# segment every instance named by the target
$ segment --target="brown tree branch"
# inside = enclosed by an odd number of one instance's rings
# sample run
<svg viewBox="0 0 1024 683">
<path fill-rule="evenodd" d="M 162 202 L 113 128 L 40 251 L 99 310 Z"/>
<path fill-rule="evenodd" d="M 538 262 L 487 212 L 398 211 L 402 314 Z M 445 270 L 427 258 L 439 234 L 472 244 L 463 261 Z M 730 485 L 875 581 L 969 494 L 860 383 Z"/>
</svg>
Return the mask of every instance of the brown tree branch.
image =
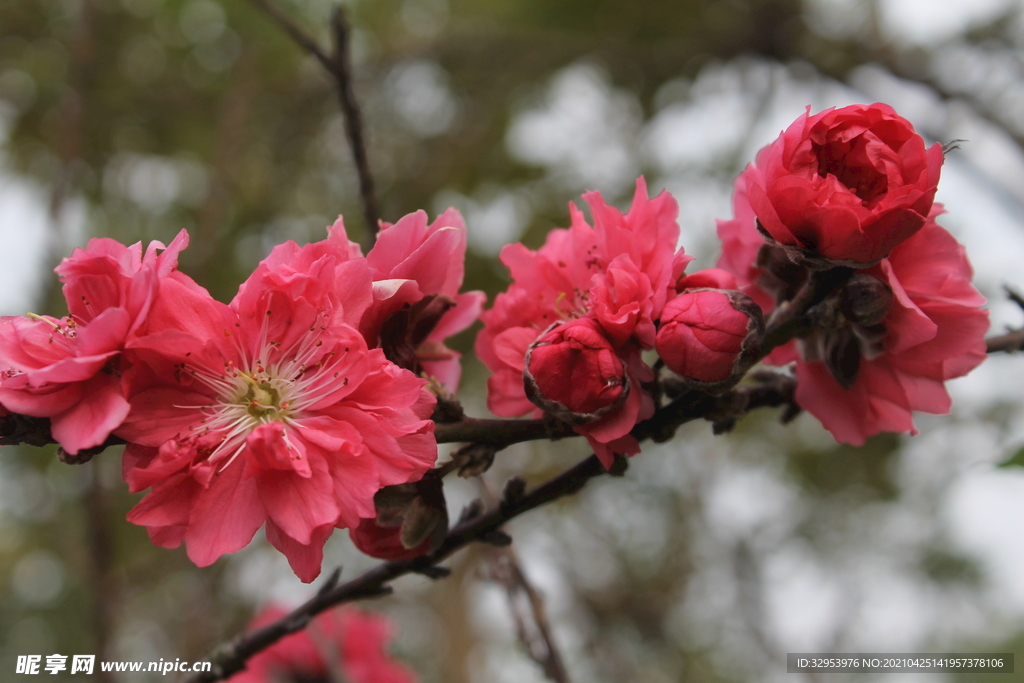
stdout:
<svg viewBox="0 0 1024 683">
<path fill-rule="evenodd" d="M 379 227 L 379 214 L 373 180 L 367 155 L 362 115 L 354 92 L 350 56 L 350 28 L 342 7 L 336 7 L 331 19 L 331 27 L 334 46 L 332 54 L 328 55 L 311 36 L 291 20 L 270 0 L 249 0 L 285 31 L 299 47 L 314 57 L 335 80 L 340 103 L 344 117 L 346 133 L 357 172 L 367 234 L 368 247 L 372 245 Z"/>
<path fill-rule="evenodd" d="M 1003 352 L 1010 353 L 1014 353 L 1020 351 L 1024 346 L 1024 329 L 1010 329 L 1007 333 L 991 337 L 986 340 L 987 353 Z M 1003 285 L 1008 298 L 1024 311 L 1024 296 L 1007 285 Z"/>
<path fill-rule="evenodd" d="M 994 353 L 999 352 L 1012 353 L 1020 351 L 1024 346 L 1024 329 L 1020 329 L 992 337 L 986 338 L 987 353 Z"/>
<path fill-rule="evenodd" d="M 458 525 L 449 532 L 441 546 L 433 553 L 409 560 L 386 562 L 342 585 L 333 586 L 330 580 L 314 597 L 281 619 L 254 631 L 240 635 L 230 642 L 216 649 L 211 657 L 212 671 L 197 674 L 188 679 L 192 683 L 210 683 L 224 679 L 244 668 L 247 659 L 287 635 L 304 628 L 315 615 L 338 604 L 390 594 L 389 582 L 403 575 L 416 572 L 429 572 L 432 567 L 469 543 L 488 537 L 498 542 L 507 537 L 499 531 L 501 526 L 520 514 L 580 489 L 591 479 L 604 473 L 604 468 L 596 456 L 591 455 L 580 463 L 514 501 L 505 500 L 487 512 Z"/>
<path fill-rule="evenodd" d="M 809 309 L 823 300 L 850 277 L 854 272 L 851 268 L 838 267 L 827 270 L 812 270 L 803 286 L 799 290 L 793 299 L 779 305 L 768 318 L 765 336 L 762 343 L 760 357 L 765 357 L 774 349 L 790 340 L 800 329 L 805 324 L 804 317 Z"/>
<path fill-rule="evenodd" d="M 347 134 L 359 178 L 360 191 L 366 224 L 368 246 L 372 246 L 378 230 L 380 221 L 375 192 L 374 183 L 367 156 L 362 115 L 355 95 L 351 73 L 350 46 L 350 28 L 343 7 L 337 6 L 333 14 L 331 23 L 334 42 L 334 52 L 333 57 L 337 68 L 331 73 L 336 78 L 341 107 L 344 113 Z"/>
<path fill-rule="evenodd" d="M 438 443 L 466 443 L 470 442 L 503 448 L 520 442 L 544 439 L 558 439 L 577 435 L 565 422 L 547 419 L 484 419 L 463 417 L 460 421 L 435 425 L 435 436 Z"/>
<path fill-rule="evenodd" d="M 249 0 L 252 4 L 261 10 L 281 28 L 301 48 L 316 58 L 326 70 L 334 74 L 335 65 L 332 59 L 320 48 L 315 39 L 297 25 L 270 0 Z"/>
</svg>

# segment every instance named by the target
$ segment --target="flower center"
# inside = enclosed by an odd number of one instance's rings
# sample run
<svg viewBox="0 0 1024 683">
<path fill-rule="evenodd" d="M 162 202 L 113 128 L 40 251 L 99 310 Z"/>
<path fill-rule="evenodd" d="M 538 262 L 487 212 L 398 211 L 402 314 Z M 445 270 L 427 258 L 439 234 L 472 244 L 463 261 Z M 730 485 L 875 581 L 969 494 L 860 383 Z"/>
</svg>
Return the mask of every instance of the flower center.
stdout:
<svg viewBox="0 0 1024 683">
<path fill-rule="evenodd" d="M 236 377 L 242 380 L 247 388 L 245 393 L 238 402 L 245 407 L 247 413 L 258 420 L 266 418 L 271 422 L 287 416 L 289 403 L 281 399 L 282 391 L 275 387 L 269 379 L 263 379 L 257 374 L 250 375 L 241 373 Z"/>
<path fill-rule="evenodd" d="M 888 178 L 876 165 L 868 151 L 868 136 L 862 135 L 850 141 L 833 141 L 824 145 L 813 144 L 812 149 L 818 160 L 818 173 L 822 178 L 831 173 L 844 185 L 867 205 L 871 205 L 888 191 Z"/>
</svg>

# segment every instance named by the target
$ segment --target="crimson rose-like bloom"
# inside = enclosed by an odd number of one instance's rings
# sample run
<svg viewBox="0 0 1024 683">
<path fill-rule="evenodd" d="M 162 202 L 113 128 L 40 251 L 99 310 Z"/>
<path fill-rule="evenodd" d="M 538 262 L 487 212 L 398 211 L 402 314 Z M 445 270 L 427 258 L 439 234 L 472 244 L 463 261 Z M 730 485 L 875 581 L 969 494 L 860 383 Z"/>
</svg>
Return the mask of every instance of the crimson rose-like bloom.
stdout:
<svg viewBox="0 0 1024 683">
<path fill-rule="evenodd" d="M 915 433 L 912 411 L 948 414 L 952 402 L 943 382 L 966 374 L 986 358 L 984 336 L 988 328 L 988 313 L 980 308 L 986 301 L 971 284 L 972 271 L 963 247 L 933 219 L 943 210 L 937 203 L 923 228 L 897 246 L 879 264 L 857 271 L 847 284 L 820 306 L 818 329 L 777 349 L 764 360 L 777 366 L 796 361 L 797 403 L 813 415 L 841 442 L 861 446 L 868 437 L 883 431 Z M 734 201 L 736 219 L 719 222 L 718 229 L 724 245 L 719 267 L 733 272 L 743 289 L 767 309 L 792 297 L 794 284 L 807 274 L 759 240 L 750 207 L 745 204 L 744 185 L 738 181 Z"/>
<path fill-rule="evenodd" d="M 406 666 L 389 656 L 386 649 L 393 628 L 386 617 L 349 608 L 342 608 L 321 613 L 311 621 L 307 628 L 283 638 L 250 659 L 245 670 L 229 678 L 230 683 L 306 683 L 336 681 L 351 683 L 416 683 L 416 677 Z M 284 616 L 287 612 L 279 607 L 271 607 L 262 611 L 251 625 L 252 631 L 265 626 Z"/>
<path fill-rule="evenodd" d="M 923 227 L 931 209 L 944 156 L 940 143 L 928 148 L 910 124 L 887 105 L 878 103 L 827 110 L 812 116 L 809 109 L 774 142 L 760 151 L 755 164 L 748 166 L 737 181 L 737 190 L 745 193 L 762 229 L 777 243 L 850 266 L 869 265 L 888 255 L 894 248 Z"/>
</svg>

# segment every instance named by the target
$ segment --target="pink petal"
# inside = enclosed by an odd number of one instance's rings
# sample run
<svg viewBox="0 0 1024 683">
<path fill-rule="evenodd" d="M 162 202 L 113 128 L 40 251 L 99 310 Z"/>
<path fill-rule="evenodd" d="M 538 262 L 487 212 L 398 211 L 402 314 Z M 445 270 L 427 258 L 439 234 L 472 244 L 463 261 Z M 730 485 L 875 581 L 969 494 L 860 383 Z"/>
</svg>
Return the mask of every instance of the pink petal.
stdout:
<svg viewBox="0 0 1024 683">
<path fill-rule="evenodd" d="M 531 327 L 513 327 L 500 333 L 494 340 L 494 351 L 497 357 L 512 369 L 522 372 L 525 368 L 525 354 L 529 347 L 538 337 L 540 332 L 536 329 Z"/>
<path fill-rule="evenodd" d="M 256 478 L 260 498 L 265 508 L 267 517 L 271 520 L 287 535 L 302 545 L 308 545 L 316 528 L 325 525 L 333 525 L 339 516 L 339 509 L 333 495 L 333 482 L 322 459 L 318 458 L 313 477 L 303 478 L 294 473 L 281 470 L 256 474 Z"/>
<path fill-rule="evenodd" d="M 116 376 L 100 374 L 84 386 L 82 399 L 69 410 L 51 419 L 51 430 L 56 441 L 70 454 L 77 454 L 80 450 L 97 446 L 104 442 L 115 429 L 122 424 L 129 412 L 131 406 L 121 393 L 120 382 Z"/>
<path fill-rule="evenodd" d="M 537 408 L 526 398 L 522 371 L 517 372 L 513 370 L 499 370 L 489 377 L 487 381 L 488 391 L 487 405 L 489 410 L 496 415 L 507 417 L 516 417 L 533 411 Z"/>
<path fill-rule="evenodd" d="M 207 489 L 199 491 L 195 496 L 185 537 L 188 557 L 199 567 L 208 566 L 225 554 L 234 552 L 246 546 L 267 518 L 254 478 L 243 476 L 243 466 L 237 462 L 218 473 Z"/>
<path fill-rule="evenodd" d="M 329 537 L 333 532 L 333 524 L 315 529 L 308 544 L 299 543 L 288 535 L 271 520 L 267 520 L 265 531 L 268 542 L 288 558 L 289 565 L 301 581 L 309 583 L 316 579 L 320 574 L 323 560 L 323 547 Z"/>
</svg>

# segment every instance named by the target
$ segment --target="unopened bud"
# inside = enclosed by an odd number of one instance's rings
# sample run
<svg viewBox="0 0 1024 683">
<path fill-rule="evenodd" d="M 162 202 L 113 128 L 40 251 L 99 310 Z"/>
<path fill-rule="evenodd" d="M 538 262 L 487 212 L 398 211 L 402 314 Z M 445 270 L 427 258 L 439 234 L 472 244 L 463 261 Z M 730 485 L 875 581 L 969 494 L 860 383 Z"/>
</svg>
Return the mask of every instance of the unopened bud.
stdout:
<svg viewBox="0 0 1024 683">
<path fill-rule="evenodd" d="M 630 382 L 623 364 L 598 322 L 589 317 L 553 326 L 529 347 L 525 360 L 524 380 L 527 398 L 547 412 L 573 425 L 590 424 L 620 406 L 625 400 L 630 388 Z"/>
<path fill-rule="evenodd" d="M 378 491 L 374 498 L 377 514 L 375 518 L 363 519 L 358 526 L 349 530 L 350 537 L 358 549 L 369 556 L 386 560 L 402 560 L 420 556 L 436 548 L 444 538 L 448 528 L 447 510 L 440 477 L 433 470 L 429 470 L 420 481 L 387 487 Z"/>
<path fill-rule="evenodd" d="M 862 273 L 853 275 L 844 286 L 840 295 L 840 306 L 843 313 L 850 321 L 863 326 L 868 327 L 881 323 L 891 308 L 894 298 L 892 290 L 886 283 L 876 277 Z"/>
<path fill-rule="evenodd" d="M 393 527 L 380 526 L 375 518 L 368 518 L 361 521 L 358 527 L 349 529 L 349 535 L 355 546 L 365 554 L 378 559 L 389 560 L 397 560 L 410 559 L 425 554 L 429 548 L 429 539 L 422 542 L 419 546 L 412 548 L 406 548 L 403 544 L 401 538 L 401 525 Z"/>
<path fill-rule="evenodd" d="M 754 362 L 764 333 L 764 325 L 762 311 L 750 298 L 738 291 L 713 289 L 698 289 L 685 292 L 668 303 L 664 308 L 656 343 L 657 352 L 667 366 L 690 384 L 704 391 L 719 393 L 734 385 Z"/>
</svg>

